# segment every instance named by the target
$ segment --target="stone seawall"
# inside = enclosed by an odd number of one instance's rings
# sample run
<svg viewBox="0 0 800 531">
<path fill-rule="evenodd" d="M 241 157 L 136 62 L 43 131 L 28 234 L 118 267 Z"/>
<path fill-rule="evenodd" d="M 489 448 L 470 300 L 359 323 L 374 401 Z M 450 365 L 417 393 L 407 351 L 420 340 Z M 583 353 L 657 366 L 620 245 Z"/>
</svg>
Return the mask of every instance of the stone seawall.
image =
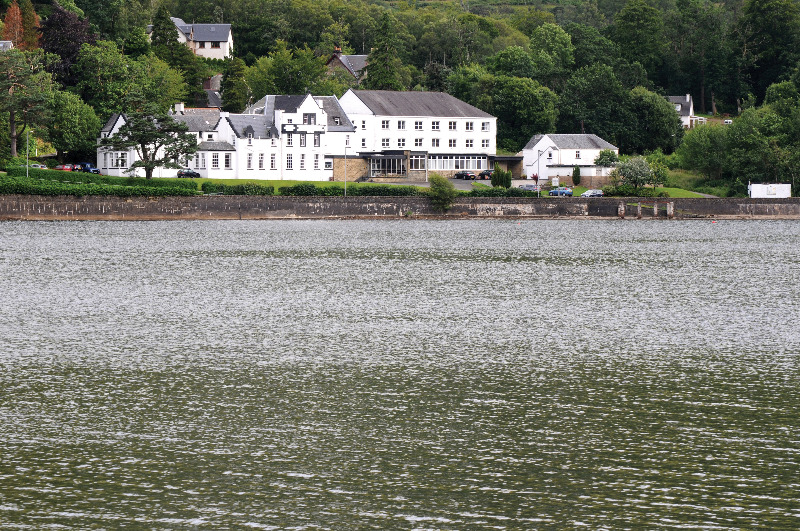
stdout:
<svg viewBox="0 0 800 531">
<path fill-rule="evenodd" d="M 679 219 L 703 218 L 738 219 L 800 219 L 800 198 L 780 199 L 702 198 L 698 199 L 578 198 L 459 198 L 445 215 L 435 211 L 425 197 L 347 197 L 220 196 L 137 198 L 0 195 L 0 220 L 86 220 L 255 219 L 383 218 L 572 218 Z"/>
</svg>

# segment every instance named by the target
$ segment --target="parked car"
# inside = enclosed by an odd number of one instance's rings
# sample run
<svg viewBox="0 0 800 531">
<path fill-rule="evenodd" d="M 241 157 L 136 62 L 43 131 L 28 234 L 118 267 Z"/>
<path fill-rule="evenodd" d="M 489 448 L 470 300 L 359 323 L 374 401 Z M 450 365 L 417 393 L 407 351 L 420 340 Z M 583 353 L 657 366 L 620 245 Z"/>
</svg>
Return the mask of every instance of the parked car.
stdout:
<svg viewBox="0 0 800 531">
<path fill-rule="evenodd" d="M 199 173 L 196 171 L 189 169 L 182 169 L 177 172 L 177 177 L 180 178 L 197 178 L 201 177 Z"/>
<path fill-rule="evenodd" d="M 603 195 L 603 191 L 599 189 L 589 189 L 582 193 L 580 197 L 602 197 Z"/>
<path fill-rule="evenodd" d="M 722 122 L 726 125 L 730 125 L 734 122 L 730 119 L 726 119 Z"/>
<path fill-rule="evenodd" d="M 94 164 L 86 162 L 75 164 L 72 171 L 82 171 L 88 173 L 99 174 L 100 170 L 92 165 Z"/>
<path fill-rule="evenodd" d="M 541 186 L 536 184 L 523 184 L 519 186 L 519 188 L 528 191 L 541 191 Z"/>
<path fill-rule="evenodd" d="M 471 180 L 475 180 L 476 176 L 472 173 L 468 171 L 459 171 L 454 174 L 454 178 L 459 179 Z"/>
<path fill-rule="evenodd" d="M 69 171 L 74 171 L 74 166 L 71 164 L 61 164 L 57 165 L 53 168 L 54 170 Z"/>
<path fill-rule="evenodd" d="M 493 170 L 489 169 L 487 169 L 482 171 L 478 174 L 478 178 L 486 180 L 487 179 L 491 179 L 493 172 Z"/>
<path fill-rule="evenodd" d="M 558 187 L 558 188 L 550 190 L 549 193 L 550 196 L 573 196 L 573 189 L 566 187 Z"/>
<path fill-rule="evenodd" d="M 47 166 L 42 164 L 36 163 L 32 163 L 28 165 L 30 168 L 43 169 L 47 169 Z"/>
</svg>

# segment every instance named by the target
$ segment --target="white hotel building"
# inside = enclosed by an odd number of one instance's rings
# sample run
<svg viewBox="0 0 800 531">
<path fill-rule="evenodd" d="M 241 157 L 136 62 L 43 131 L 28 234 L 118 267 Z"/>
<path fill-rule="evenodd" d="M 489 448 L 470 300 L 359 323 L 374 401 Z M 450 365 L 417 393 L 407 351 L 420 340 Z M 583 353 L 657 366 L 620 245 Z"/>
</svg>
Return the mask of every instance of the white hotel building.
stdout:
<svg viewBox="0 0 800 531">
<path fill-rule="evenodd" d="M 343 178 L 341 164 L 334 162 L 347 157 L 348 180 L 367 178 L 425 179 L 430 170 L 448 176 L 460 170 L 478 171 L 489 168 L 495 154 L 496 118 L 447 94 L 441 93 L 349 90 L 339 101 L 333 96 L 266 96 L 240 114 L 231 114 L 214 109 L 186 109 L 177 104 L 172 117 L 185 123 L 198 140 L 198 152 L 180 164 L 210 178 L 321 181 Z M 124 175 L 137 156 L 135 150 L 114 153 L 110 148 L 98 147 L 98 166 L 104 175 Z M 125 115 L 114 114 L 101 131 L 101 137 L 113 136 L 125 120 Z M 178 171 L 173 169 L 156 169 L 156 177 L 173 177 Z M 143 176 L 143 170 L 137 170 L 136 175 Z"/>
</svg>

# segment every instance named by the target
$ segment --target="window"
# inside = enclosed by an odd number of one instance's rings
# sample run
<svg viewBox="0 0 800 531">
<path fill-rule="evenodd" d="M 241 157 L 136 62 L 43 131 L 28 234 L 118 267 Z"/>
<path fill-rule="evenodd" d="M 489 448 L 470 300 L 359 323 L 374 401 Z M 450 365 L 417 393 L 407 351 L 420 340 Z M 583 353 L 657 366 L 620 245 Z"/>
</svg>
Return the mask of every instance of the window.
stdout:
<svg viewBox="0 0 800 531">
<path fill-rule="evenodd" d="M 289 147 L 292 147 L 293 145 L 293 137 L 292 133 L 287 133 L 287 141 L 286 145 Z"/>
<path fill-rule="evenodd" d="M 431 140 L 431 146 L 434 147 L 439 147 L 440 143 L 439 139 L 437 138 L 435 138 Z"/>
<path fill-rule="evenodd" d="M 315 170 L 319 170 L 319 154 L 315 154 L 314 157 L 314 168 Z"/>
<path fill-rule="evenodd" d="M 270 169 L 272 170 L 276 170 L 276 154 L 272 153 L 270 159 Z"/>
<path fill-rule="evenodd" d="M 405 120 L 398 120 L 397 125 L 398 130 L 405 130 L 406 126 L 406 124 Z"/>
<path fill-rule="evenodd" d="M 314 133 L 314 147 L 320 147 L 321 139 L 321 137 L 320 133 Z"/>
<path fill-rule="evenodd" d="M 420 155 L 410 156 L 410 163 L 409 168 L 412 170 L 425 170 L 425 155 L 418 156 Z"/>
<path fill-rule="evenodd" d="M 198 48 L 205 48 L 205 41 L 198 41 Z"/>
<path fill-rule="evenodd" d="M 397 144 L 398 148 L 402 148 L 405 147 L 405 139 L 401 138 L 402 139 L 398 139 Z"/>
<path fill-rule="evenodd" d="M 326 160 L 325 163 L 325 169 L 327 170 L 331 170 L 333 167 L 333 162 L 330 160 Z"/>
<path fill-rule="evenodd" d="M 199 169 L 199 157 L 200 157 L 199 153 L 196 153 L 195 152 L 193 166 L 194 164 L 194 169 Z"/>
<path fill-rule="evenodd" d="M 431 125 L 432 130 L 438 131 L 440 128 L 440 122 L 438 121 L 433 121 L 432 120 Z"/>
<path fill-rule="evenodd" d="M 363 138 L 361 140 L 361 146 L 362 148 L 366 148 L 366 140 L 367 139 Z"/>
<path fill-rule="evenodd" d="M 287 124 L 291 124 L 293 123 L 293 119 L 289 118 L 288 120 L 287 118 Z"/>
<path fill-rule="evenodd" d="M 304 113 L 303 116 L 303 124 L 310 125 L 315 125 L 316 123 L 316 115 L 312 113 Z"/>
<path fill-rule="evenodd" d="M 286 169 L 288 170 L 292 170 L 293 168 L 293 159 L 292 154 L 287 154 L 286 163 Z"/>
<path fill-rule="evenodd" d="M 455 148 L 456 146 L 456 139 L 449 139 L 448 144 L 450 148 Z"/>
<path fill-rule="evenodd" d="M 423 122 L 421 121 L 415 121 L 415 130 L 422 130 L 423 128 Z"/>
<path fill-rule="evenodd" d="M 250 170 L 252 169 L 252 160 L 253 156 L 252 153 L 248 153 L 247 156 L 247 169 Z"/>
<path fill-rule="evenodd" d="M 272 147 L 276 147 L 277 139 L 273 138 L 271 141 L 271 145 Z"/>
<path fill-rule="evenodd" d="M 253 135 L 252 133 L 248 133 L 247 137 L 248 139 L 248 145 L 252 145 L 252 141 Z"/>
<path fill-rule="evenodd" d="M 259 170 L 263 170 L 264 168 L 264 153 L 259 153 L 259 157 L 258 168 Z"/>
<path fill-rule="evenodd" d="M 212 161 L 211 165 L 212 169 L 219 169 L 219 154 L 217 153 L 213 153 L 212 156 Z"/>
<path fill-rule="evenodd" d="M 205 169 L 206 167 L 206 157 L 205 153 L 201 153 L 200 155 L 200 159 L 201 169 Z"/>
<path fill-rule="evenodd" d="M 474 142 L 472 139 L 468 139 L 467 141 L 466 139 L 466 143 L 465 147 L 468 148 L 473 148 L 474 146 Z"/>
<path fill-rule="evenodd" d="M 300 157 L 300 169 L 303 170 L 305 169 L 305 154 L 301 154 Z"/>
<path fill-rule="evenodd" d="M 474 130 L 474 126 L 473 122 L 466 122 L 466 131 L 472 131 Z"/>
<path fill-rule="evenodd" d="M 383 148 L 387 148 L 390 146 L 390 142 L 388 138 L 383 138 L 381 144 L 381 145 Z"/>
<path fill-rule="evenodd" d="M 423 145 L 423 140 L 422 138 L 418 138 L 414 140 L 414 146 L 417 147 L 422 147 Z"/>
<path fill-rule="evenodd" d="M 306 147 L 306 135 L 305 133 L 301 133 L 299 134 L 300 140 L 300 147 Z"/>
<path fill-rule="evenodd" d="M 361 125 L 361 129 L 364 130 L 366 129 L 366 121 L 362 120 Z"/>
<path fill-rule="evenodd" d="M 385 130 L 389 129 L 389 120 L 382 120 L 382 126 L 381 128 Z"/>
<path fill-rule="evenodd" d="M 339 117 L 334 117 L 334 124 L 337 125 L 341 125 L 341 118 Z"/>
<path fill-rule="evenodd" d="M 212 133 L 208 133 L 207 136 L 207 141 L 213 141 L 213 135 Z"/>
<path fill-rule="evenodd" d="M 225 169 L 232 169 L 231 162 L 231 153 L 225 153 L 224 158 Z"/>
<path fill-rule="evenodd" d="M 108 153 L 104 153 L 103 156 L 103 168 L 107 168 L 108 166 Z"/>
<path fill-rule="evenodd" d="M 490 122 L 482 122 L 482 131 L 486 132 L 490 131 Z"/>
<path fill-rule="evenodd" d="M 481 147 L 484 148 L 489 148 L 490 146 L 490 141 L 487 139 L 483 139 L 481 142 Z"/>
<path fill-rule="evenodd" d="M 346 135 L 345 140 L 345 146 L 349 147 L 350 145 L 350 135 Z"/>
<path fill-rule="evenodd" d="M 453 131 L 457 129 L 457 122 L 455 121 L 450 121 L 449 124 L 449 130 Z"/>
<path fill-rule="evenodd" d="M 576 151 L 575 157 L 576 159 L 580 159 L 581 158 L 580 151 Z"/>
<path fill-rule="evenodd" d="M 211 48 L 217 49 L 220 48 L 220 42 L 218 41 L 212 41 L 211 44 Z"/>
<path fill-rule="evenodd" d="M 116 163 L 115 167 L 122 168 L 127 168 L 128 164 L 127 163 L 127 157 L 128 153 L 126 152 L 120 152 L 116 154 Z"/>
<path fill-rule="evenodd" d="M 548 151 L 548 158 L 550 161 L 553 157 L 553 154 L 551 150 L 549 153 Z"/>
</svg>

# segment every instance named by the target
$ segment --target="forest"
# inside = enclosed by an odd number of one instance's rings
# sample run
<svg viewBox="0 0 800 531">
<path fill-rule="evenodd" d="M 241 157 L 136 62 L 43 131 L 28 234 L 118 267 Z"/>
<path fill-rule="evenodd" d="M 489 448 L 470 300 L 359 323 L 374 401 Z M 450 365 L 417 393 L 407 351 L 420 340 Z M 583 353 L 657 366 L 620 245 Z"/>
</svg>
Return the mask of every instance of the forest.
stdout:
<svg viewBox="0 0 800 531">
<path fill-rule="evenodd" d="M 23 50 L 51 76 L 54 96 L 22 115 L 32 125 L 46 115 L 52 124 L 60 114 L 95 116 L 82 126 L 88 130 L 129 104 L 133 95 L 167 106 L 176 101 L 202 98 L 202 81 L 211 74 L 224 73 L 222 91 L 227 109 L 236 112 L 267 93 L 341 94 L 356 82 L 341 75 L 328 76 L 324 64 L 336 46 L 348 53 L 368 55 L 367 75 L 360 88 L 446 91 L 498 117 L 498 145 L 504 152 L 517 152 L 534 133 L 595 133 L 618 146 L 623 154 L 651 154 L 670 167 L 696 171 L 710 183 L 725 183 L 728 193 L 739 193 L 749 180 L 794 182 L 800 160 L 800 2 L 796 0 L 562 0 L 551 2 L 464 0 L 386 2 L 359 0 L 65 0 L 60 1 L 2 0 L 3 35 L 21 39 Z M 225 61 L 199 60 L 175 43 L 169 15 L 196 23 L 231 23 L 235 58 Z M 696 114 L 733 119 L 732 125 L 706 125 L 684 132 L 665 96 L 692 94 Z M 61 156 L 90 146 L 77 147 L 77 134 L 64 141 L 64 128 L 44 127 Z M 20 117 L 5 96 L 2 105 L 5 137 L 20 131 Z M 152 42 L 148 42 L 145 26 L 153 24 Z M 8 14 L 17 9 L 20 23 Z M 6 58 L 3 69 L 14 68 Z"/>
</svg>

